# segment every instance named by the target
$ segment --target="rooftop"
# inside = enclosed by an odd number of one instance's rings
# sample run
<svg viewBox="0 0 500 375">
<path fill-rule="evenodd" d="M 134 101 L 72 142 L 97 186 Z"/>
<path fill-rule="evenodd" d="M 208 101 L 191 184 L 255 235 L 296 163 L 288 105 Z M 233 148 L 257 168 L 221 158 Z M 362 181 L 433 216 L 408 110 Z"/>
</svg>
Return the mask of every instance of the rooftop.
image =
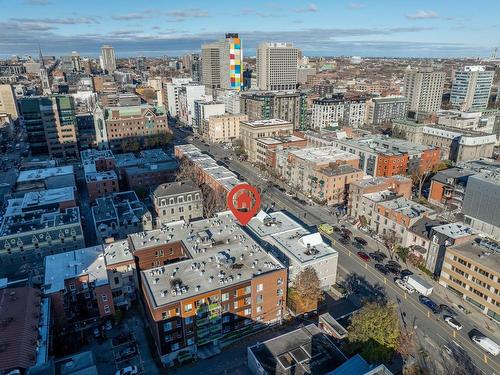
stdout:
<svg viewBox="0 0 500 375">
<path fill-rule="evenodd" d="M 459 168 L 454 167 L 439 171 L 432 177 L 432 181 L 433 180 L 440 182 L 444 184 L 449 184 L 454 182 L 449 180 L 453 180 L 469 176 L 475 173 L 471 170 Z"/>
<path fill-rule="evenodd" d="M 84 275 L 88 275 L 88 282 L 93 283 L 97 286 L 108 284 L 108 279 L 102 245 L 100 245 L 86 248 L 48 256 L 45 257 L 45 274 L 44 285 L 46 294 L 58 292 L 65 289 L 65 280 L 73 279 Z"/>
<path fill-rule="evenodd" d="M 18 198 L 8 199 L 7 206 L 4 216 L 14 216 L 31 211 L 48 209 L 53 208 L 58 208 L 60 203 L 71 202 L 75 202 L 75 195 L 73 187 L 62 187 L 64 188 L 51 189 L 26 193 L 23 198 Z"/>
<path fill-rule="evenodd" d="M 361 180 L 352 182 L 351 184 L 353 184 L 362 188 L 365 188 L 372 187 L 384 184 L 390 179 L 395 180 L 401 182 L 410 182 L 412 181 L 408 178 L 400 175 L 395 175 L 397 176 L 391 176 L 390 178 L 384 177 L 370 177 L 364 178 Z"/>
<path fill-rule="evenodd" d="M 440 233 L 450 238 L 456 239 L 470 236 L 474 233 L 472 229 L 464 224 L 459 222 L 455 223 L 450 223 L 437 226 L 433 228 L 436 232 Z"/>
<path fill-rule="evenodd" d="M 72 165 L 67 166 L 59 167 L 53 167 L 49 168 L 21 171 L 17 179 L 18 184 L 26 182 L 31 182 L 39 180 L 43 180 L 47 178 L 65 175 L 74 174 L 74 170 Z"/>
<path fill-rule="evenodd" d="M 491 247 L 487 247 L 480 244 L 480 242 L 486 240 L 480 237 L 476 237 L 468 241 L 448 247 L 448 249 L 466 258 L 470 259 L 472 264 L 480 264 L 486 267 L 500 278 L 500 252 L 491 250 Z M 488 241 L 494 243 L 496 248 L 500 248 L 499 242 L 492 241 Z"/>
<path fill-rule="evenodd" d="M 156 116 L 165 115 L 165 109 L 161 106 L 154 106 L 147 104 L 142 104 L 142 105 L 119 107 L 106 107 L 105 111 L 106 115 L 106 120 L 110 119 L 115 120 L 122 118 L 131 117 L 144 117 L 149 113 Z M 118 118 L 113 116 L 118 113 Z"/>
<path fill-rule="evenodd" d="M 127 191 L 123 192 L 118 192 L 106 197 L 101 197 L 96 200 L 96 205 L 92 207 L 92 214 L 97 228 L 100 223 L 105 223 L 111 221 L 113 221 L 120 225 L 122 225 L 141 222 L 144 215 L 150 215 L 150 214 L 147 208 L 138 198 L 134 191 Z"/>
<path fill-rule="evenodd" d="M 109 171 L 91 172 L 85 174 L 86 183 L 103 181 L 110 180 L 118 180 L 118 177 L 115 171 L 111 170 Z"/>
<path fill-rule="evenodd" d="M 339 366 L 348 359 L 333 343 L 323 331 L 313 324 L 310 324 L 306 326 L 255 345 L 248 348 L 250 350 L 267 374 L 271 375 L 286 374 L 290 373 L 299 374 L 314 374 L 323 375 Z"/>
<path fill-rule="evenodd" d="M 338 176 L 352 173 L 361 172 L 361 170 L 353 167 L 350 165 L 346 164 L 342 164 L 335 167 L 329 167 L 321 169 L 321 173 L 322 173 L 328 176 Z"/>
<path fill-rule="evenodd" d="M 41 295 L 39 291 L 31 287 L 13 287 L 9 288 L 0 289 L 0 312 L 1 332 L 0 369 L 1 372 L 14 369 L 14 368 L 25 369 L 35 365 L 36 356 L 38 348 L 37 342 L 39 334 L 39 328 L 41 308 Z"/>
<path fill-rule="evenodd" d="M 160 229 L 130 235 L 129 238 L 135 251 L 170 243 L 181 242 L 189 255 L 189 259 L 140 272 L 147 293 L 153 304 L 157 307 L 218 289 L 222 286 L 237 284 L 261 274 L 284 268 L 282 264 L 271 255 L 264 251 L 249 235 L 244 232 L 230 212 L 220 212 L 215 218 L 193 221 L 187 224 L 183 221 L 166 224 Z"/>
<path fill-rule="evenodd" d="M 359 157 L 349 152 L 343 151 L 338 148 L 331 146 L 325 146 L 327 147 L 307 148 L 303 148 L 290 150 L 290 154 L 294 155 L 298 158 L 303 160 L 317 164 L 325 164 L 340 161 L 356 160 L 360 158 Z"/>
<path fill-rule="evenodd" d="M 274 118 L 275 119 L 265 119 L 250 121 L 241 121 L 241 124 L 256 128 L 260 127 L 273 126 L 282 126 L 287 125 L 292 126 L 292 123 L 288 121 Z"/>
<path fill-rule="evenodd" d="M 378 203 L 387 209 L 392 210 L 410 218 L 415 218 L 420 216 L 425 213 L 433 213 L 434 211 L 427 207 L 403 197 L 385 201 Z"/>
<path fill-rule="evenodd" d="M 409 231 L 418 235 L 421 237 L 430 238 L 431 229 L 435 227 L 442 226 L 449 223 L 448 222 L 441 220 L 424 217 L 414 223 L 409 229 Z"/>
<path fill-rule="evenodd" d="M 291 142 L 303 141 L 305 139 L 296 136 L 294 135 L 289 135 L 287 136 L 267 137 L 259 138 L 258 137 L 257 142 L 263 143 L 267 145 L 274 145 Z"/>
<path fill-rule="evenodd" d="M 132 252 L 130 251 L 129 244 L 127 239 L 121 240 L 104 245 L 104 252 L 105 262 L 107 266 L 110 266 L 124 262 L 133 262 L 134 260 Z"/>
<path fill-rule="evenodd" d="M 86 161 L 86 160 L 94 162 L 97 160 L 102 159 L 110 159 L 114 158 L 113 152 L 110 150 L 85 149 L 80 153 L 82 161 Z"/>
<path fill-rule="evenodd" d="M 167 183 L 159 185 L 154 191 L 153 194 L 156 197 L 162 197 L 187 193 L 191 192 L 200 191 L 200 190 L 193 182 L 187 181 L 179 181 L 177 182 Z"/>
<path fill-rule="evenodd" d="M 326 244 L 319 233 L 311 233 L 284 213 L 280 211 L 269 213 L 261 212 L 253 218 L 252 218 L 247 227 L 265 241 L 279 248 L 283 253 L 288 254 L 290 258 L 294 258 L 299 263 L 305 265 L 316 262 L 322 258 L 334 256 L 338 256 L 338 252 Z"/>
<path fill-rule="evenodd" d="M 417 154 L 430 149 L 434 149 L 435 147 L 423 145 L 404 140 L 388 137 L 381 135 L 374 135 L 356 139 L 352 139 L 338 140 L 339 143 L 361 149 L 369 152 L 373 152 L 388 155 L 400 155 L 405 153 L 412 154 Z"/>
<path fill-rule="evenodd" d="M 466 138 L 480 138 L 484 142 L 492 143 L 496 143 L 496 135 L 481 132 L 467 129 L 461 129 L 439 125 L 428 124 L 422 128 L 425 134 L 430 134 L 442 137 L 449 139 L 454 139 L 459 137 Z M 466 141 L 462 139 L 460 142 L 461 144 Z"/>
</svg>

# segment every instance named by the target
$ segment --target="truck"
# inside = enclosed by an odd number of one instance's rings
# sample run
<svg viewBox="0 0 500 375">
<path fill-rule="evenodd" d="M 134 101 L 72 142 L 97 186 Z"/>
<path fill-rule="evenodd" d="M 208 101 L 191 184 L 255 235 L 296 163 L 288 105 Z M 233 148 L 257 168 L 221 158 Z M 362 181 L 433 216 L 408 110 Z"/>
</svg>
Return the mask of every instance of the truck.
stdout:
<svg viewBox="0 0 500 375">
<path fill-rule="evenodd" d="M 488 337 L 475 335 L 471 339 L 479 346 L 484 350 L 488 352 L 494 356 L 497 356 L 500 352 L 500 346 L 495 342 L 489 338 Z"/>
<path fill-rule="evenodd" d="M 405 276 L 403 279 L 407 284 L 411 286 L 419 293 L 425 296 L 427 296 L 431 294 L 433 289 L 434 288 L 421 278 L 417 276 L 412 274 L 412 275 Z"/>
</svg>

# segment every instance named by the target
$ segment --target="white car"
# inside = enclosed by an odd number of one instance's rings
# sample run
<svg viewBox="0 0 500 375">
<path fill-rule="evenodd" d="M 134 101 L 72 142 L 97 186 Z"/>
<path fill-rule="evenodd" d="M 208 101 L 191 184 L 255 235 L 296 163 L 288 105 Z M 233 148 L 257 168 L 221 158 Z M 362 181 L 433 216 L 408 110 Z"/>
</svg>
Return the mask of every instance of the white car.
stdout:
<svg viewBox="0 0 500 375">
<path fill-rule="evenodd" d="M 115 375 L 136 375 L 140 372 L 139 371 L 137 366 L 130 366 L 123 368 L 116 372 Z"/>
<path fill-rule="evenodd" d="M 450 316 L 446 316 L 444 320 L 453 328 L 457 330 L 458 331 L 462 329 L 463 327 L 457 320 Z"/>
<path fill-rule="evenodd" d="M 408 284 L 408 283 L 401 279 L 396 279 L 395 282 L 400 288 L 404 290 L 408 293 L 411 294 L 415 292 L 415 288 Z"/>
</svg>

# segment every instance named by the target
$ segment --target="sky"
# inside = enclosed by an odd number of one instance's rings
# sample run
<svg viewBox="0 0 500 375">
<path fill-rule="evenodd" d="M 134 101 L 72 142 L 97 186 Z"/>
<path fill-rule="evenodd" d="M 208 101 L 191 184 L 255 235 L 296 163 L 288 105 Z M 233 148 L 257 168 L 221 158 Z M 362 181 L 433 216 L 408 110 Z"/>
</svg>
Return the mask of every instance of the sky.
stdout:
<svg viewBox="0 0 500 375">
<path fill-rule="evenodd" d="M 182 1 L 160 0 L 0 0 L 0 58 L 12 55 L 38 55 L 38 43 L 46 55 L 67 55 L 76 50 L 83 56 L 97 57 L 102 44 L 112 44 L 118 56 L 175 56 L 199 51 L 201 44 L 223 38 L 226 32 L 238 32 L 242 40 L 245 55 L 254 57 L 256 45 L 261 42 L 292 42 L 308 56 L 448 57 L 488 57 L 494 47 L 500 47 L 500 0 L 352 0 L 306 1 L 292 0 L 282 1 L 188 0 Z"/>
</svg>

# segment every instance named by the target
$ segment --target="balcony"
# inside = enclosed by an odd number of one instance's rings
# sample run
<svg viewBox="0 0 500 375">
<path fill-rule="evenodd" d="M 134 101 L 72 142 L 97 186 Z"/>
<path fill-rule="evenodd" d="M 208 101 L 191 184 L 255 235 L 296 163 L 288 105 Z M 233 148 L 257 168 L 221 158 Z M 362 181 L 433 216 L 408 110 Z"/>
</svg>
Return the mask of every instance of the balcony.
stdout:
<svg viewBox="0 0 500 375">
<path fill-rule="evenodd" d="M 201 327 L 206 325 L 209 324 L 209 320 L 206 316 L 205 318 L 197 319 L 196 320 L 196 325 L 197 327 Z"/>
</svg>

